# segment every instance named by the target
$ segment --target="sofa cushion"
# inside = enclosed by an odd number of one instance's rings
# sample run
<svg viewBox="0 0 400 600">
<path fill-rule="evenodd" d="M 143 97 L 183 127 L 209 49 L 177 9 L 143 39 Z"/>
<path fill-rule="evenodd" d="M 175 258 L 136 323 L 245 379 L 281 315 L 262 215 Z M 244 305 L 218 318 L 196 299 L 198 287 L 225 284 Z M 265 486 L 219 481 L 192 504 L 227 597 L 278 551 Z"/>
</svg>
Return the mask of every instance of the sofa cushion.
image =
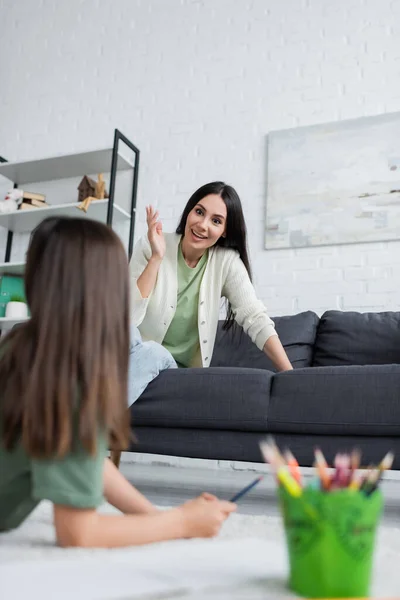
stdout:
<svg viewBox="0 0 400 600">
<path fill-rule="evenodd" d="M 203 369 L 175 369 L 164 371 L 150 383 L 137 401 L 130 407 L 132 427 L 139 426 L 167 427 L 248 431 L 266 432 L 267 415 L 271 382 L 273 374 L 265 370 L 249 369 L 210 368 Z"/>
<path fill-rule="evenodd" d="M 380 436 L 400 435 L 400 365 L 375 365 L 367 366 L 315 367 L 274 375 L 272 384 L 268 415 L 268 429 L 272 432 L 307 434 L 363 435 Z"/>
<path fill-rule="evenodd" d="M 313 361 L 313 366 L 348 365 L 359 365 L 400 364 L 400 312 L 363 313 L 353 312 L 328 311 L 321 317 L 317 332 Z"/>
<path fill-rule="evenodd" d="M 217 335 L 212 359 L 211 366 L 222 366 L 255 368 L 275 371 L 275 368 L 269 358 L 261 351 L 257 347 L 236 323 L 229 331 L 222 330 L 223 321 L 219 321 Z M 308 311 L 291 316 L 273 317 L 276 330 L 294 368 L 311 366 L 313 350 L 319 318 L 314 312 Z"/>
</svg>

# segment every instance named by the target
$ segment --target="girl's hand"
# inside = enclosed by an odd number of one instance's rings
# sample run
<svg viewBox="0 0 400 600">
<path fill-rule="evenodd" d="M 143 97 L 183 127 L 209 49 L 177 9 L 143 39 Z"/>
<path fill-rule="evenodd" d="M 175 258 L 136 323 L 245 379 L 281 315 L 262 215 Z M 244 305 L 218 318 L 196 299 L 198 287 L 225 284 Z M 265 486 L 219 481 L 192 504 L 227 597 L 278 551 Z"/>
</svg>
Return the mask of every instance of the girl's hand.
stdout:
<svg viewBox="0 0 400 600">
<path fill-rule="evenodd" d="M 185 537 L 189 538 L 198 537 L 215 537 L 219 532 L 222 524 L 229 515 L 236 510 L 236 505 L 227 501 L 222 501 L 210 495 L 206 497 L 203 495 L 183 504 L 178 510 L 181 511 L 184 521 L 184 525 Z"/>
<path fill-rule="evenodd" d="M 203 492 L 200 496 L 206 500 L 213 501 L 218 500 L 218 498 L 214 495 L 207 492 Z"/>
<path fill-rule="evenodd" d="M 166 248 L 165 240 L 162 229 L 162 223 L 158 220 L 159 214 L 152 206 L 146 206 L 146 219 L 148 227 L 148 237 L 151 247 L 152 253 L 152 257 L 157 259 L 162 260 L 165 254 Z"/>
</svg>

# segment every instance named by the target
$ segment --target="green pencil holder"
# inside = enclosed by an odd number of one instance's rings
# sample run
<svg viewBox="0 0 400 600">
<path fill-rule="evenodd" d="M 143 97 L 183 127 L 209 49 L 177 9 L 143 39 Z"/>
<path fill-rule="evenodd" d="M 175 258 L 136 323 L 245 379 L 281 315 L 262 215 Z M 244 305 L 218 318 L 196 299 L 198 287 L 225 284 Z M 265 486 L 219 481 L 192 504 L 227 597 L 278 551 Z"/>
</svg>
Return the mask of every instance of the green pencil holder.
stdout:
<svg viewBox="0 0 400 600">
<path fill-rule="evenodd" d="M 280 505 L 284 523 L 290 567 L 289 586 L 295 593 L 308 598 L 340 598 L 365 597 L 369 595 L 376 530 L 383 507 L 383 496 L 378 489 L 368 496 L 359 491 L 353 491 L 346 489 L 326 493 L 315 489 L 305 489 L 301 497 L 292 497 L 285 489 L 279 488 Z"/>
</svg>

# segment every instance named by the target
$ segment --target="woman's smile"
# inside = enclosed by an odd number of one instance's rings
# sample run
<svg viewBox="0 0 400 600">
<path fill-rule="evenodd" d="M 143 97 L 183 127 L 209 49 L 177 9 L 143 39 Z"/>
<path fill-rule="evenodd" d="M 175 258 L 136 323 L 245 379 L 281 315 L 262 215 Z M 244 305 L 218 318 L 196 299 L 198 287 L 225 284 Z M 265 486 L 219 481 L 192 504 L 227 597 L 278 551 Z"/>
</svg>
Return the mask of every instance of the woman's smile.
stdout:
<svg viewBox="0 0 400 600">
<path fill-rule="evenodd" d="M 194 229 L 191 229 L 191 232 L 194 239 L 196 241 L 207 239 L 207 236 L 204 235 L 196 232 Z"/>
</svg>

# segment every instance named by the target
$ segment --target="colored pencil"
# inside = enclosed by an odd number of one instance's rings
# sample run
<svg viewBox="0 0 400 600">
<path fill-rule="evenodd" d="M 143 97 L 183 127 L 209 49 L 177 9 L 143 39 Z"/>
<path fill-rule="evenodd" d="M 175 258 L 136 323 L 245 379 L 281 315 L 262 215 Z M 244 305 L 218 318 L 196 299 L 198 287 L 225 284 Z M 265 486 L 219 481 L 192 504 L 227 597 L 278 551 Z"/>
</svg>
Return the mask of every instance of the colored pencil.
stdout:
<svg viewBox="0 0 400 600">
<path fill-rule="evenodd" d="M 353 472 L 359 468 L 361 460 L 361 451 L 358 449 L 354 449 L 351 454 L 350 457 L 351 468 L 352 472 Z"/>
<path fill-rule="evenodd" d="M 347 489 L 361 492 L 368 496 L 377 489 L 385 471 L 392 468 L 394 457 L 393 452 L 388 452 L 377 466 L 370 465 L 360 470 L 361 456 L 361 451 L 356 448 L 350 453 L 337 453 L 334 459 L 334 469 L 330 468 L 322 452 L 318 447 L 314 449 L 315 458 L 314 466 L 317 472 L 310 484 L 303 486 L 312 489 L 319 489 L 323 491 L 330 491 Z M 265 462 L 270 464 L 278 482 L 291 496 L 300 497 L 303 493 L 303 487 L 301 473 L 298 461 L 289 449 L 281 453 L 273 438 L 269 435 L 267 439 L 260 441 L 260 448 Z"/>
<path fill-rule="evenodd" d="M 290 473 L 287 467 L 281 467 L 278 469 L 277 476 L 278 480 L 281 484 L 291 496 L 296 497 L 300 497 L 302 494 L 302 487 Z"/>
<path fill-rule="evenodd" d="M 267 441 L 260 441 L 260 448 L 265 462 L 269 463 L 276 475 L 277 470 L 281 467 L 287 465 L 284 459 L 276 445 L 272 445 Z"/>
<path fill-rule="evenodd" d="M 235 502 L 245 495 L 246 494 L 256 485 L 263 479 L 263 476 L 259 476 L 253 481 L 234 495 L 230 500 L 230 502 Z"/>
<path fill-rule="evenodd" d="M 372 494 L 372 492 L 376 490 L 382 478 L 384 471 L 389 470 L 393 464 L 394 456 L 392 452 L 388 452 L 382 460 L 377 468 L 371 470 L 363 485 L 362 490 L 368 495 Z"/>
<path fill-rule="evenodd" d="M 318 474 L 321 480 L 321 485 L 322 489 L 328 490 L 330 488 L 331 480 L 330 474 L 328 470 L 328 465 L 322 452 L 320 449 L 316 448 L 315 451 L 315 462 Z"/>
<path fill-rule="evenodd" d="M 302 478 L 301 475 L 299 464 L 295 457 L 294 456 L 290 451 L 291 450 L 286 450 L 284 453 L 284 457 L 289 468 L 289 470 L 293 478 L 301 485 Z"/>
</svg>

